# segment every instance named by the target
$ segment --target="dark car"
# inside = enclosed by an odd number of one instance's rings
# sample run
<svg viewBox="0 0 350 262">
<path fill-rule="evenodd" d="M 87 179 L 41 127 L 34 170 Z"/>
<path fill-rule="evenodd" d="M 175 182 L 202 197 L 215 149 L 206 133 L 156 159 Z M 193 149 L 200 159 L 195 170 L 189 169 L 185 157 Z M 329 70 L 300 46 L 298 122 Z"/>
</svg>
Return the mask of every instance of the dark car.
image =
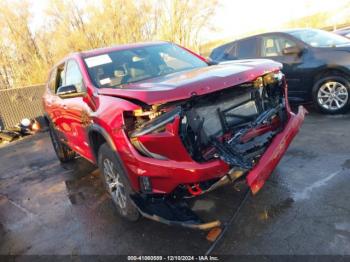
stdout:
<svg viewBox="0 0 350 262">
<path fill-rule="evenodd" d="M 206 59 L 186 49 L 171 43 L 159 42 L 124 45 L 71 54 L 52 68 L 43 99 L 53 145 L 59 160 L 63 162 L 73 161 L 76 153 L 99 166 L 103 181 L 121 216 L 130 220 L 137 220 L 140 215 L 162 222 L 195 228 L 204 229 L 220 225 L 219 221 L 204 223 L 187 206 L 184 199 L 201 195 L 229 182 L 246 181 L 253 193 L 257 193 L 271 174 L 301 126 L 306 112 L 301 106 L 297 115 L 291 112 L 286 96 L 287 88 L 284 75 L 280 72 L 281 64 L 270 60 L 237 61 L 215 65 L 209 64 Z"/>
<path fill-rule="evenodd" d="M 289 97 L 290 101 L 299 103 L 312 102 L 316 105 L 319 110 L 325 113 L 335 114 L 345 112 L 350 103 L 349 95 L 350 89 L 350 40 L 344 37 L 325 31 L 313 29 L 296 29 L 284 31 L 260 34 L 226 44 L 215 48 L 210 55 L 210 58 L 215 61 L 222 61 L 238 59 L 257 58 L 268 58 L 282 63 L 284 72 L 288 83 Z"/>
<path fill-rule="evenodd" d="M 334 33 L 345 37 L 350 39 L 350 27 L 348 27 L 334 31 L 332 32 Z"/>
</svg>

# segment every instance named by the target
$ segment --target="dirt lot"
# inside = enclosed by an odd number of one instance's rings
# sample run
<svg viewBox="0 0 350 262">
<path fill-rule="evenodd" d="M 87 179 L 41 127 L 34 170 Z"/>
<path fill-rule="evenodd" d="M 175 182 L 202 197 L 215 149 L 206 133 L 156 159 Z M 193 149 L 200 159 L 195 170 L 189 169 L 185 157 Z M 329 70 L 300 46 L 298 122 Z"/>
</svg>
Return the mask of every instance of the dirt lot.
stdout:
<svg viewBox="0 0 350 262">
<path fill-rule="evenodd" d="M 206 233 L 168 226 L 144 219 L 135 224 L 122 221 L 115 212 L 111 201 L 103 191 L 96 168 L 83 159 L 77 159 L 73 164 L 61 165 L 56 159 L 47 133 L 43 133 L 7 146 L 0 149 L 0 254 L 66 254 L 70 255 L 89 254 L 205 254 L 212 244 L 205 239 Z M 341 116 L 323 116 L 312 112 L 308 117 L 301 131 L 266 185 L 258 195 L 253 197 L 249 195 L 241 210 L 220 241 L 213 250 L 213 254 L 350 254 L 350 114 Z M 230 185 L 205 196 L 192 204 L 206 218 L 218 217 L 224 222 L 228 221 L 241 202 L 246 191 L 243 185 L 239 192 Z"/>
</svg>

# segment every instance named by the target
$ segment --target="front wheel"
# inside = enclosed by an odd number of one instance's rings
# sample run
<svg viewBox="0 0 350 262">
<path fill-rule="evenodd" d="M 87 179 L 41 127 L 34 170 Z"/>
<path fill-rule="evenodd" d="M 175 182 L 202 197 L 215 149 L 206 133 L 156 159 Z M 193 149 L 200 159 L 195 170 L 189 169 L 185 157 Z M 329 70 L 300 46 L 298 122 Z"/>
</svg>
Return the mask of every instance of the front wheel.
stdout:
<svg viewBox="0 0 350 262">
<path fill-rule="evenodd" d="M 132 190 L 130 185 L 126 174 L 120 162 L 119 158 L 116 154 L 107 144 L 103 144 L 99 149 L 98 160 L 98 164 L 102 177 L 103 182 L 107 191 L 111 197 L 121 217 L 126 219 L 130 221 L 136 221 L 140 218 L 140 214 L 137 209 L 132 202 L 129 194 L 132 194 Z"/>
<path fill-rule="evenodd" d="M 350 85 L 349 81 L 345 78 L 341 76 L 329 76 L 322 78 L 316 82 L 313 88 L 313 100 L 318 110 L 324 113 L 329 114 L 338 114 L 343 113 L 349 108 L 350 100 L 349 93 L 350 95 Z"/>
</svg>

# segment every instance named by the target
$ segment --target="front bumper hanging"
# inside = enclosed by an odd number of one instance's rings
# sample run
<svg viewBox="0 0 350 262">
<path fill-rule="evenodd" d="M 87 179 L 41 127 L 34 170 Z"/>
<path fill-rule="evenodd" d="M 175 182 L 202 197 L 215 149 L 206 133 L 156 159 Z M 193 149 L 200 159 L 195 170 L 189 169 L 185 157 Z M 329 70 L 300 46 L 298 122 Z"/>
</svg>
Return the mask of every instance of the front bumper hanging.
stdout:
<svg viewBox="0 0 350 262">
<path fill-rule="evenodd" d="M 210 222 L 205 222 L 200 219 L 188 206 L 186 202 L 182 201 L 176 201 L 166 198 L 145 197 L 138 195 L 131 196 L 134 203 L 141 215 L 149 219 L 169 225 L 181 226 L 193 229 L 208 230 L 215 227 L 219 227 L 221 223 L 218 219 Z"/>
</svg>

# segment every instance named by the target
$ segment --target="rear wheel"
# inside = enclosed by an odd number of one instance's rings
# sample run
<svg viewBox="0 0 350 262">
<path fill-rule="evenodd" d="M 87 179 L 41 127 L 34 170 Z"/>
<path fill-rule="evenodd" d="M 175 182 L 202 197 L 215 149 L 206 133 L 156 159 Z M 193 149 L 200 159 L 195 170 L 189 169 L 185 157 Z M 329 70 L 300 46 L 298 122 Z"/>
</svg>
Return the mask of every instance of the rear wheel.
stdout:
<svg viewBox="0 0 350 262">
<path fill-rule="evenodd" d="M 60 141 L 58 137 L 57 132 L 52 125 L 51 123 L 49 126 L 49 131 L 51 140 L 56 154 L 59 160 L 63 163 L 65 163 L 71 161 L 75 159 L 76 153 L 66 145 Z"/>
<path fill-rule="evenodd" d="M 350 102 L 350 84 L 348 80 L 342 76 L 338 76 L 334 75 L 335 76 L 330 76 L 324 77 L 317 81 L 314 86 L 313 91 L 313 99 L 314 103 L 318 109 L 320 111 L 327 114 L 336 114 L 343 113 L 349 108 Z"/>
<path fill-rule="evenodd" d="M 129 194 L 132 194 L 132 190 L 125 172 L 123 169 L 118 156 L 116 154 L 107 144 L 102 144 L 99 150 L 98 159 L 98 164 L 102 177 L 102 179 L 106 189 L 110 195 L 117 209 L 119 214 L 124 218 L 130 221 L 135 221 L 139 220 L 140 214 L 137 209 L 132 202 Z"/>
</svg>

